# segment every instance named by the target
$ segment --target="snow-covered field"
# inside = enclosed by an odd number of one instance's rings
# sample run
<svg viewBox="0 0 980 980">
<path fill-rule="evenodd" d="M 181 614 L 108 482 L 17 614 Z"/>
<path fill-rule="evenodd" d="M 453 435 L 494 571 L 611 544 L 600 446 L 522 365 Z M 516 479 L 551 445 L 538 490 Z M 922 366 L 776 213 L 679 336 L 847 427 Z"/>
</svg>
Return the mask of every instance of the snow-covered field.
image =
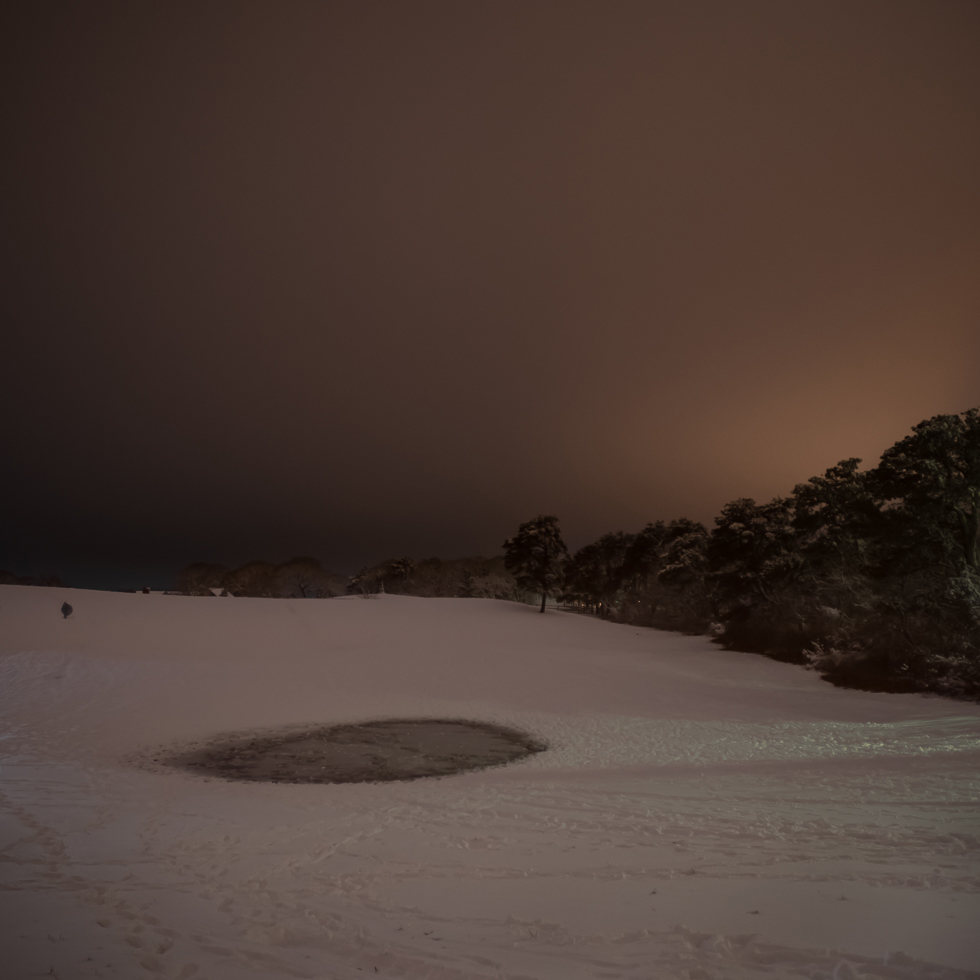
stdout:
<svg viewBox="0 0 980 980">
<path fill-rule="evenodd" d="M 719 649 L 703 640 L 490 600 L 428 600 L 394 596 L 297 601 L 136 595 L 3 586 L 0 600 L 0 976 L 20 978 L 364 978 L 559 980 L 923 977 L 980 977 L 980 707 L 934 698 L 837 690 L 801 668 Z M 292 724 L 357 721 L 395 716 L 462 717 L 517 726 L 548 740 L 551 750 L 511 766 L 432 781 L 324 786 L 233 783 L 138 768 L 129 757 L 157 746 L 219 733 Z M 58 611 L 66 597 L 76 611 L 65 621 Z"/>
</svg>

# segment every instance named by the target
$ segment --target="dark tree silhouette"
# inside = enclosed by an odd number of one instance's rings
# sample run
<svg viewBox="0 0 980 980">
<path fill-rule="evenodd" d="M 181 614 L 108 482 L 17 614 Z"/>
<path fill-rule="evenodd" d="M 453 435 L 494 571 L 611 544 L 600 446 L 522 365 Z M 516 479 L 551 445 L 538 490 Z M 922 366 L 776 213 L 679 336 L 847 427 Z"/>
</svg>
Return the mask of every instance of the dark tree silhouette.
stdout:
<svg viewBox="0 0 980 980">
<path fill-rule="evenodd" d="M 66 619 L 73 613 L 73 608 L 67 601 L 62 604 L 61 609 L 64 618 Z"/>
<path fill-rule="evenodd" d="M 275 568 L 275 579 L 277 586 L 277 595 L 288 598 L 325 598 L 342 594 L 344 590 L 344 584 L 339 577 L 326 571 L 317 559 L 305 556 L 291 558 Z"/>
<path fill-rule="evenodd" d="M 211 588 L 221 588 L 226 570 L 223 566 L 202 562 L 197 562 L 188 566 L 178 575 L 177 590 L 187 595 L 204 596 L 211 594 Z"/>
<path fill-rule="evenodd" d="M 270 563 L 258 560 L 252 560 L 225 574 L 222 581 L 224 589 L 232 596 L 247 597 L 274 597 L 278 594 L 276 580 L 276 568 Z"/>
<path fill-rule="evenodd" d="M 567 548 L 561 536 L 557 517 L 542 515 L 519 526 L 518 535 L 504 542 L 506 568 L 514 574 L 520 586 L 541 593 L 541 613 L 545 613 L 547 597 L 556 594 L 563 577 L 564 566 L 569 557 Z"/>
<path fill-rule="evenodd" d="M 624 563 L 636 536 L 619 532 L 604 535 L 597 541 L 580 549 L 566 567 L 565 594 L 579 601 L 583 600 L 600 615 L 607 616 L 621 589 L 624 577 Z"/>
<path fill-rule="evenodd" d="M 896 502 L 895 512 L 911 552 L 918 552 L 925 559 L 952 566 L 964 563 L 975 573 L 980 569 L 980 410 L 973 408 L 957 415 L 939 415 L 913 426 L 913 433 L 884 452 L 876 474 L 882 500 Z"/>
</svg>

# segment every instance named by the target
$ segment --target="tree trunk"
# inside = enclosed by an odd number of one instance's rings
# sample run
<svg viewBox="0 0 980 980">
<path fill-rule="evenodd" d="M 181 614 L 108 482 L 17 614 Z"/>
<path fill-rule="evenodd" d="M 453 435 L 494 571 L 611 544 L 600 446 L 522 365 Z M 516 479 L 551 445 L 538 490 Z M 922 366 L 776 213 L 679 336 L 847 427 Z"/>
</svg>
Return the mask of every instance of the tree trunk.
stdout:
<svg viewBox="0 0 980 980">
<path fill-rule="evenodd" d="M 542 593 L 542 599 L 541 604 L 540 613 L 545 613 L 546 609 L 547 592 L 543 590 Z"/>
<path fill-rule="evenodd" d="M 971 512 L 967 524 L 966 559 L 971 568 L 978 570 L 978 539 L 980 539 L 980 491 L 975 490 L 971 495 Z"/>
<path fill-rule="evenodd" d="M 969 527 L 968 532 L 966 551 L 966 558 L 968 565 L 976 571 L 978 568 L 978 535 L 980 535 L 980 528 L 978 528 L 978 514 L 973 514 L 972 527 Z"/>
<path fill-rule="evenodd" d="M 972 569 L 978 569 L 978 537 L 980 537 L 980 492 L 970 494 L 971 511 L 967 513 L 963 506 L 956 505 L 954 512 L 959 520 L 963 539 L 962 543 L 965 560 Z"/>
</svg>

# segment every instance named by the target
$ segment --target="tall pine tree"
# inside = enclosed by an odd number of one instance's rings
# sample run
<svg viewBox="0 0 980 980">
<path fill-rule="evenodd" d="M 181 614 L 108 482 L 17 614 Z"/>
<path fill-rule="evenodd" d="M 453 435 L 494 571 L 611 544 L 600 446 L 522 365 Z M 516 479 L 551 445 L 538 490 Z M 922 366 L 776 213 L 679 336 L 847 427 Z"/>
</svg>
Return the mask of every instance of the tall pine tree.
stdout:
<svg viewBox="0 0 980 980">
<path fill-rule="evenodd" d="M 569 557 L 567 548 L 561 536 L 557 517 L 543 515 L 520 525 L 516 536 L 504 542 L 506 568 L 514 575 L 521 587 L 541 593 L 541 613 L 545 612 L 548 595 L 556 595 L 563 577 L 564 567 Z"/>
</svg>

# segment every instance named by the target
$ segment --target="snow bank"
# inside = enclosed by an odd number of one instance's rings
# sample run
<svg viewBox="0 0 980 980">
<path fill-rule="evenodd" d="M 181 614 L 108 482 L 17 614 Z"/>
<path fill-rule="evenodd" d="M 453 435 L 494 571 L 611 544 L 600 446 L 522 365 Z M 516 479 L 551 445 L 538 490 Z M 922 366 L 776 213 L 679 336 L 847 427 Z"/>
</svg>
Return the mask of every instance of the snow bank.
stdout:
<svg viewBox="0 0 980 980">
<path fill-rule="evenodd" d="M 2 806 L 0 936 L 17 976 L 279 978 L 410 977 L 431 980 L 474 978 L 758 977 L 760 968 L 780 977 L 963 977 L 980 968 L 980 822 L 977 817 L 980 708 L 935 698 L 839 690 L 796 666 L 717 649 L 703 640 L 490 600 L 430 600 L 393 596 L 323 600 L 215 599 L 0 586 L 0 802 Z M 550 750 L 508 767 L 413 783 L 311 786 L 230 783 L 137 768 L 132 757 L 152 758 L 152 749 L 233 731 L 411 716 L 468 718 L 518 727 L 548 740 Z M 76 611 L 65 621 L 58 610 L 66 597 Z"/>
</svg>

